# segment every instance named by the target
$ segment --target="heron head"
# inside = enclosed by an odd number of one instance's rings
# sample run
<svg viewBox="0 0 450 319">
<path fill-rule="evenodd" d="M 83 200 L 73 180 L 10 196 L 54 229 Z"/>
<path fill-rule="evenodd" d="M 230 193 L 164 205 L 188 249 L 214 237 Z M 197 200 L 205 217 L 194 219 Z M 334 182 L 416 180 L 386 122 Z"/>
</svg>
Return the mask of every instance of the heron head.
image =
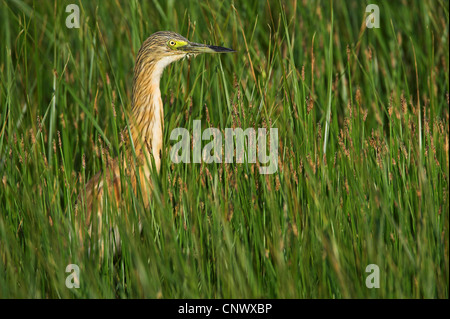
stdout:
<svg viewBox="0 0 450 319">
<path fill-rule="evenodd" d="M 218 53 L 235 52 L 234 50 L 222 47 L 195 43 L 191 42 L 184 37 L 174 32 L 166 31 L 160 31 L 153 34 L 146 39 L 142 45 L 138 53 L 134 69 L 133 86 L 133 106 L 143 105 L 148 102 L 149 92 L 154 92 L 155 88 L 159 89 L 159 82 L 165 68 L 171 63 L 186 57 L 193 56 L 203 53 Z"/>
<path fill-rule="evenodd" d="M 203 44 L 191 42 L 184 37 L 174 32 L 168 31 L 160 31 L 151 35 L 143 44 L 139 55 L 145 55 L 161 63 L 164 67 L 173 62 L 186 57 L 195 56 L 201 53 L 222 53 L 235 52 L 234 50 L 223 47 Z"/>
</svg>

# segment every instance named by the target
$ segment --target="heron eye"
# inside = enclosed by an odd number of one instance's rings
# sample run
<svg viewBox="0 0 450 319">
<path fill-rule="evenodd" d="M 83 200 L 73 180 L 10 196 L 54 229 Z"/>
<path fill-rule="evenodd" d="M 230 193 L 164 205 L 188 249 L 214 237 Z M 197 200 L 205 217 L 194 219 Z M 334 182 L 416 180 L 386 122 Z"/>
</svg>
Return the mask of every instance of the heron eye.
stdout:
<svg viewBox="0 0 450 319">
<path fill-rule="evenodd" d="M 170 42 L 169 40 L 169 45 L 172 46 L 174 46 L 176 44 L 175 41 L 171 40 Z"/>
</svg>

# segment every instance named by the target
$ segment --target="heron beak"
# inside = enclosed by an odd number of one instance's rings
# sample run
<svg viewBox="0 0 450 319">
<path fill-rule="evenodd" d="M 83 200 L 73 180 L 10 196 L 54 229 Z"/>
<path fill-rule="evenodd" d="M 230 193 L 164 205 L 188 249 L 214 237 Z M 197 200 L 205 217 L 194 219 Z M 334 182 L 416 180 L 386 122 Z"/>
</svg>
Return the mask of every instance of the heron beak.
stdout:
<svg viewBox="0 0 450 319">
<path fill-rule="evenodd" d="M 178 48 L 179 50 L 187 52 L 189 54 L 211 53 L 224 53 L 235 52 L 235 50 L 223 47 L 217 46 L 208 45 L 190 42 L 186 45 Z"/>
</svg>

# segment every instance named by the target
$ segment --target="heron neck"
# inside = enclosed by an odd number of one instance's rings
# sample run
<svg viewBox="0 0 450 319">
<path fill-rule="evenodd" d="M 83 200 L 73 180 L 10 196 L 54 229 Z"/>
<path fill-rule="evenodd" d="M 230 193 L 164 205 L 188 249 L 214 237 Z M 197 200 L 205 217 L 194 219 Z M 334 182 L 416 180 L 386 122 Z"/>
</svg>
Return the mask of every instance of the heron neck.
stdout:
<svg viewBox="0 0 450 319">
<path fill-rule="evenodd" d="M 162 73 L 162 69 L 149 67 L 139 72 L 136 72 L 137 67 L 136 65 L 133 89 L 132 112 L 131 125 L 132 127 L 131 132 L 136 155 L 141 156 L 148 156 L 152 154 L 154 158 L 157 170 L 158 172 L 160 168 L 160 162 L 161 150 L 163 142 L 163 119 L 164 115 L 160 89 L 160 80 Z M 147 158 L 151 161 L 150 157 Z"/>
</svg>

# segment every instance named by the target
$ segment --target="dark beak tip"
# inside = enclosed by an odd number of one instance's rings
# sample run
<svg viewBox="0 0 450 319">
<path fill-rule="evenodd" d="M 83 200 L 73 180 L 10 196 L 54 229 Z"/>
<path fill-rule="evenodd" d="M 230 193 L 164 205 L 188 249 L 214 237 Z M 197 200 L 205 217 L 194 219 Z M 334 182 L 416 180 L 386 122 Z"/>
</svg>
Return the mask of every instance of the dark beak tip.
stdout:
<svg viewBox="0 0 450 319">
<path fill-rule="evenodd" d="M 218 53 L 230 53 L 237 52 L 233 49 L 225 48 L 226 47 L 214 46 L 210 46 L 208 47 Z"/>
</svg>

